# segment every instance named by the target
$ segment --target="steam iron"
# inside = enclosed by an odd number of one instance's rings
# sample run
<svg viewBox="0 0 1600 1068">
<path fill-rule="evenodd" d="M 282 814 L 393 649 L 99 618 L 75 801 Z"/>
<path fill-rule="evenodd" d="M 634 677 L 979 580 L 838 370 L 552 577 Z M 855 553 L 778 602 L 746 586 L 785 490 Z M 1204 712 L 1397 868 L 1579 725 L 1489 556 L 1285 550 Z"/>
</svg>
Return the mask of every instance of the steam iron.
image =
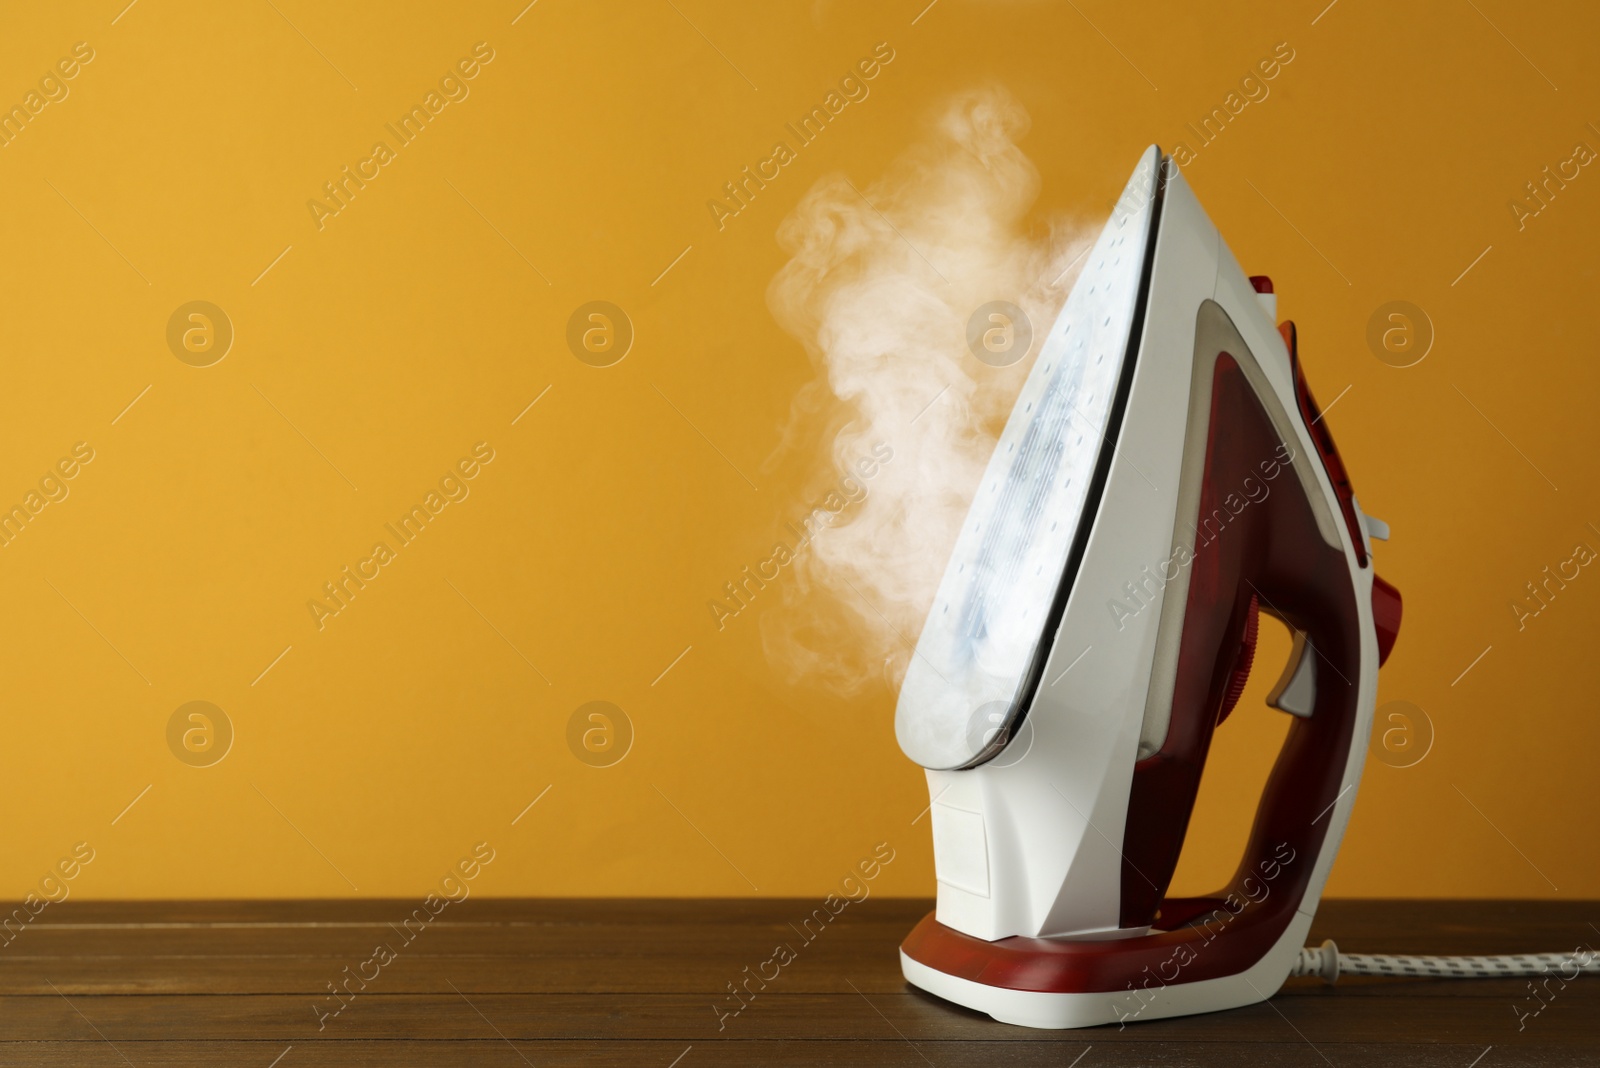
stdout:
<svg viewBox="0 0 1600 1068">
<path fill-rule="evenodd" d="M 1356 797 L 1379 672 L 1399 632 L 1400 595 L 1373 572 L 1369 538 L 1387 538 L 1387 526 L 1363 514 L 1300 366 L 1292 322 L 1277 328 L 1270 280 L 1246 277 L 1176 167 L 1153 146 L 1144 153 L 1033 366 L 980 484 L 905 677 L 895 721 L 902 751 L 927 770 L 937 881 L 937 906 L 901 944 L 903 975 L 912 985 L 1005 1022 L 1041 1028 L 1079 1027 L 1221 1010 L 1267 999 L 1294 968 Z M 1268 702 L 1294 719 L 1262 797 L 1245 854 L 1229 886 L 1205 898 L 1167 897 L 1214 731 L 1239 699 L 1254 658 L 1259 613 L 1279 618 L 1293 633 L 1293 654 Z"/>
</svg>

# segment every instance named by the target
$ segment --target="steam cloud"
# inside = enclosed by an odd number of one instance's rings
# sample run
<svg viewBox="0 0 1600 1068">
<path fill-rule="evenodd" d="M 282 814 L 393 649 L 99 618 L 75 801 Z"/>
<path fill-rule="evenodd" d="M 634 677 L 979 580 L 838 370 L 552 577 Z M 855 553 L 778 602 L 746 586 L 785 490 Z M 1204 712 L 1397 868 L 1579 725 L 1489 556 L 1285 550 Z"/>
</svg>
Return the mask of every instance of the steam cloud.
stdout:
<svg viewBox="0 0 1600 1068">
<path fill-rule="evenodd" d="M 1040 189 L 1038 172 L 1016 143 L 1029 128 L 1028 114 L 1008 91 L 995 87 L 961 93 L 938 114 L 926 138 L 894 163 L 885 176 L 862 189 L 840 174 L 821 178 L 779 228 L 777 240 L 791 258 L 770 283 L 767 303 L 781 326 L 804 343 L 819 375 L 796 398 L 785 445 L 820 439 L 833 467 L 818 473 L 817 483 L 865 497 L 850 505 L 798 555 L 780 607 L 762 616 L 762 635 L 767 658 L 790 675 L 850 695 L 880 677 L 897 689 L 974 492 L 1018 391 L 1071 285 L 1064 273 L 1093 241 L 1093 231 L 1061 220 L 1028 226 L 1027 213 Z M 967 321 L 980 306 L 997 299 L 1015 303 L 1031 320 L 1034 339 L 1029 358 L 1003 369 L 979 361 L 967 346 Z M 886 443 L 894 454 L 868 481 L 858 477 L 856 462 Z"/>
</svg>

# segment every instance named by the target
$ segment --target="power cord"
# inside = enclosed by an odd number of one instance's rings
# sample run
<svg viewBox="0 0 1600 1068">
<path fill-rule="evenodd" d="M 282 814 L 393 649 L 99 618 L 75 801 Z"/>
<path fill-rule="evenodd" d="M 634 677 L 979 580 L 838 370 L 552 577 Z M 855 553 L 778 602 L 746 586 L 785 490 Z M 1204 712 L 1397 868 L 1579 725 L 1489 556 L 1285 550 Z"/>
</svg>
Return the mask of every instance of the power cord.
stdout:
<svg viewBox="0 0 1600 1068">
<path fill-rule="evenodd" d="M 1406 976 L 1444 978 L 1501 978 L 1544 975 L 1571 965 L 1584 973 L 1600 973 L 1600 954 L 1547 953 L 1488 956 L 1421 956 L 1342 953 L 1331 939 L 1316 947 L 1303 948 L 1290 976 L 1319 976 L 1332 985 L 1342 975 Z"/>
</svg>

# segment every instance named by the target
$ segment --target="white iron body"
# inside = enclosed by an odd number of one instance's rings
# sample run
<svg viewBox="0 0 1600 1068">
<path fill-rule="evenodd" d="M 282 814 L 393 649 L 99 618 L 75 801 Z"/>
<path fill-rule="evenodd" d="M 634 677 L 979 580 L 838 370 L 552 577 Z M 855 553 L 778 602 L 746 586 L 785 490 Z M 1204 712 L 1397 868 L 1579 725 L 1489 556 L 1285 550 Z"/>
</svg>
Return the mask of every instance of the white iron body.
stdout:
<svg viewBox="0 0 1600 1068">
<path fill-rule="evenodd" d="M 1260 392 L 1276 433 L 1296 454 L 1280 479 L 1301 481 L 1323 536 L 1348 561 L 1360 614 L 1360 665 L 1354 735 L 1320 852 L 1297 862 L 1314 865 L 1296 914 L 1268 952 L 1238 974 L 1118 991 L 1056 992 L 990 985 L 933 968 L 902 951 L 903 974 L 915 986 L 1010 1023 L 1043 1028 L 1079 1027 L 1216 1010 L 1258 1002 L 1281 987 L 1304 940 L 1358 792 L 1381 660 L 1373 617 L 1370 544 L 1356 547 L 1297 400 L 1290 354 L 1274 323 L 1275 296 L 1257 293 L 1177 169 L 1167 163 L 1138 355 L 1105 481 L 1076 576 L 1057 630 L 1044 638 L 1049 654 L 1023 727 L 995 757 L 966 770 L 927 770 L 936 869 L 938 924 L 988 942 L 1019 936 L 1057 940 L 1112 940 L 1144 937 L 1151 928 L 1121 928 L 1124 838 L 1134 764 L 1162 741 L 1171 697 L 1190 569 L 1180 566 L 1174 578 L 1159 565 L 1173 557 L 1175 532 L 1194 524 L 1193 396 L 1199 312 L 1204 302 L 1215 302 L 1239 336 L 1227 349 Z M 1288 665 L 1278 705 L 1301 715 L 1293 693 L 1318 666 L 1310 644 L 1295 643 L 1303 662 Z M 1362 540 L 1380 525 L 1361 518 Z"/>
</svg>

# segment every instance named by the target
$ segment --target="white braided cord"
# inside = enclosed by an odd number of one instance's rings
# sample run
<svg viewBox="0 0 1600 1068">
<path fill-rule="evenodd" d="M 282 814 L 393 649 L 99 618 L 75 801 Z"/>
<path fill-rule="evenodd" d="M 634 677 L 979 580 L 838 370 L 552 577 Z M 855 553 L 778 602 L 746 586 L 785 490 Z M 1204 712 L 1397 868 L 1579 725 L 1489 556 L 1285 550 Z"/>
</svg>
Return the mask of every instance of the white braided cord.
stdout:
<svg viewBox="0 0 1600 1068">
<path fill-rule="evenodd" d="M 1342 953 L 1331 939 L 1319 946 L 1303 948 L 1290 976 L 1318 975 L 1331 984 L 1343 975 L 1398 976 L 1442 978 L 1510 978 L 1551 974 L 1570 979 L 1581 973 L 1600 974 L 1600 956 L 1586 949 L 1563 953 L 1541 953 L 1486 956 L 1427 956 Z"/>
</svg>

